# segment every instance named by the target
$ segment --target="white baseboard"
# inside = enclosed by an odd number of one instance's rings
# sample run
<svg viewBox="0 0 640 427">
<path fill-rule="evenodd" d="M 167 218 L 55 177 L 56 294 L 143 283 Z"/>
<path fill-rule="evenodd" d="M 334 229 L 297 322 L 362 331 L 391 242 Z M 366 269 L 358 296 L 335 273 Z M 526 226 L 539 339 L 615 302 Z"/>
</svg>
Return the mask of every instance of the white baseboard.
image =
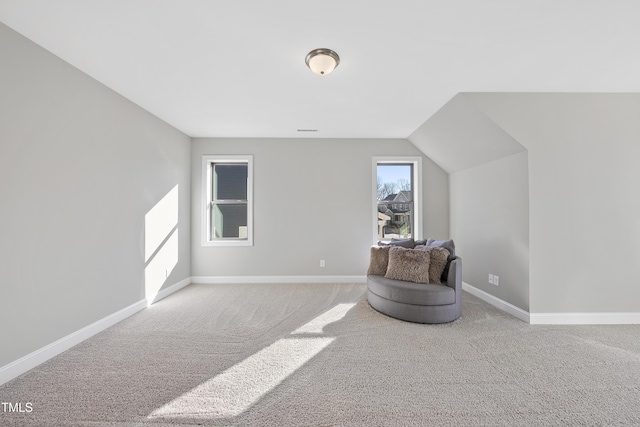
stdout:
<svg viewBox="0 0 640 427">
<path fill-rule="evenodd" d="M 361 276 L 199 276 L 191 277 L 191 283 L 198 284 L 231 284 L 254 283 L 366 283 L 366 276 Z"/>
<path fill-rule="evenodd" d="M 602 325 L 625 324 L 640 324 L 640 313 L 636 312 L 616 313 L 610 313 L 603 312 L 599 313 L 530 313 L 530 323 L 540 325 Z"/>
<path fill-rule="evenodd" d="M 178 291 L 191 283 L 209 283 L 213 284 L 222 283 L 362 283 L 366 282 L 366 276 L 202 276 L 200 277 L 189 277 L 160 291 L 153 297 L 139 301 L 62 338 L 23 357 L 0 368 L 0 385 L 4 384 L 87 339 L 151 305 L 156 302 Z"/>
<path fill-rule="evenodd" d="M 640 313 L 636 312 L 614 313 L 608 313 L 604 312 L 598 313 L 529 313 L 477 288 L 467 283 L 463 282 L 463 289 L 471 294 L 496 307 L 512 315 L 517 318 L 533 325 L 603 325 L 626 324 L 640 324 Z"/>
<path fill-rule="evenodd" d="M 33 352 L 11 363 L 0 368 L 0 385 L 5 383 L 78 344 L 96 334 L 110 327 L 154 303 L 176 292 L 191 283 L 191 278 L 189 277 L 171 286 L 161 290 L 156 295 L 149 299 L 142 300 L 97 321 L 44 347 Z"/>
<path fill-rule="evenodd" d="M 530 313 L 517 307 L 490 294 L 464 282 L 462 284 L 463 291 L 464 290 L 486 302 L 503 311 L 525 322 L 530 323 Z"/>
<path fill-rule="evenodd" d="M 151 298 L 147 298 L 147 306 L 151 305 L 168 296 L 174 293 L 188 285 L 192 283 L 192 279 L 193 278 L 189 277 L 173 285 L 159 291 L 155 296 Z"/>
<path fill-rule="evenodd" d="M 130 316 L 147 307 L 146 300 L 141 300 L 93 323 L 54 342 L 0 368 L 0 386 L 65 351 L 98 333 L 112 326 Z"/>
</svg>

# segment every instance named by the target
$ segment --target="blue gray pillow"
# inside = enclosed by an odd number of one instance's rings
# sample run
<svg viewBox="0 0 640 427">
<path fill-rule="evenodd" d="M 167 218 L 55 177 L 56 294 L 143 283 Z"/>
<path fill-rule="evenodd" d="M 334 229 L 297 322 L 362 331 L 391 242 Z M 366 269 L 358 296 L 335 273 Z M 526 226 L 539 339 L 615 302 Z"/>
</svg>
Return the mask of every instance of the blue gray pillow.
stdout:
<svg viewBox="0 0 640 427">
<path fill-rule="evenodd" d="M 410 249 L 412 249 L 415 247 L 415 243 L 413 238 L 403 239 L 392 238 L 391 242 L 386 242 L 378 241 L 378 246 L 398 246 Z"/>
<path fill-rule="evenodd" d="M 441 247 L 448 250 L 449 254 L 448 261 L 452 260 L 456 257 L 455 250 L 455 245 L 453 240 L 441 240 L 427 239 L 426 246 Z"/>
</svg>

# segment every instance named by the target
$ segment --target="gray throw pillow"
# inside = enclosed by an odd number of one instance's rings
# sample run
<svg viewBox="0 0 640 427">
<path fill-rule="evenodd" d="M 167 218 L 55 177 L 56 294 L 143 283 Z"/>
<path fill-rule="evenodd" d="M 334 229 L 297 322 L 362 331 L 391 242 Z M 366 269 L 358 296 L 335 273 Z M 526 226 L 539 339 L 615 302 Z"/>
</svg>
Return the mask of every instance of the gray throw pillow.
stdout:
<svg viewBox="0 0 640 427">
<path fill-rule="evenodd" d="M 386 242 L 378 241 L 378 245 L 381 246 L 397 246 L 404 247 L 409 249 L 413 249 L 415 245 L 413 238 L 403 239 L 399 239 L 393 238 L 390 242 Z"/>
<path fill-rule="evenodd" d="M 456 257 L 455 252 L 455 245 L 453 240 L 441 240 L 427 239 L 426 246 L 441 247 L 447 249 L 449 252 L 448 262 L 452 260 Z"/>
<path fill-rule="evenodd" d="M 390 246 L 372 246 L 370 253 L 370 262 L 368 270 L 366 275 L 379 275 L 384 276 L 387 270 L 389 255 Z"/>
<path fill-rule="evenodd" d="M 407 281 L 419 283 L 429 283 L 429 274 L 430 254 L 426 251 L 408 249 L 396 246 L 392 246 L 389 251 L 389 261 L 385 277 L 391 279 Z"/>
</svg>

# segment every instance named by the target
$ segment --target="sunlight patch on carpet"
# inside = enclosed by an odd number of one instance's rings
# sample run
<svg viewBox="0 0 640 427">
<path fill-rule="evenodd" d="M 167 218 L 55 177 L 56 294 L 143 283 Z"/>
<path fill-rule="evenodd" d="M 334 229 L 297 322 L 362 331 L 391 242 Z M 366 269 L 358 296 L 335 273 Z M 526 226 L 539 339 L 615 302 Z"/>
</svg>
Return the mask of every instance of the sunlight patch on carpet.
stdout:
<svg viewBox="0 0 640 427">
<path fill-rule="evenodd" d="M 310 336 L 295 336 L 303 334 L 323 334 L 325 327 L 342 319 L 354 304 L 340 304 L 318 316 L 294 331 L 291 337 L 281 339 L 247 358 L 218 375 L 152 412 L 148 418 L 182 418 L 209 419 L 232 418 L 244 412 L 334 341 L 336 337 Z"/>
<path fill-rule="evenodd" d="M 331 309 L 312 320 L 296 330 L 291 334 L 318 334 L 323 333 L 325 327 L 343 318 L 349 310 L 355 306 L 355 302 L 350 304 L 341 304 L 337 305 Z"/>
<path fill-rule="evenodd" d="M 246 359 L 153 412 L 148 418 L 164 417 L 173 418 L 227 418 L 234 417 L 242 413 L 335 340 L 335 338 L 285 338 L 278 341 Z"/>
</svg>

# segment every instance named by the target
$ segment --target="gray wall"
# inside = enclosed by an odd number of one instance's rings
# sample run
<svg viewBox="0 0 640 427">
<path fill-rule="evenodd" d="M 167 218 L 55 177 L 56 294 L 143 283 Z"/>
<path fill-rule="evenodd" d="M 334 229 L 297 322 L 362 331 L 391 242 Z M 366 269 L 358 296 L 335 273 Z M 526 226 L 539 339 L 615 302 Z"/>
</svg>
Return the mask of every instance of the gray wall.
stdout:
<svg viewBox="0 0 640 427">
<path fill-rule="evenodd" d="M 408 139 L 449 173 L 450 187 L 450 220 L 451 238 L 455 240 L 457 254 L 463 258 L 463 280 L 467 283 L 524 310 L 529 309 L 528 183 L 527 150 L 468 100 L 465 94 L 458 94 L 410 135 Z M 497 287 L 488 283 L 488 273 L 500 276 L 500 283 Z"/>
<path fill-rule="evenodd" d="M 412 144 L 405 140 L 281 139 L 246 139 L 197 138 L 192 141 L 192 276 L 288 276 L 329 275 L 364 275 L 367 269 L 373 232 L 372 217 L 372 156 L 422 155 Z M 201 247 L 202 204 L 201 185 L 201 157 L 206 154 L 250 154 L 254 156 L 254 247 Z M 423 197 L 426 201 L 423 221 L 425 237 L 444 238 L 448 236 L 448 175 L 423 155 Z M 326 268 L 319 268 L 319 259 L 326 259 Z"/>
<path fill-rule="evenodd" d="M 530 227 L 530 312 L 535 313 L 608 312 L 640 312 L 640 200 L 638 196 L 640 147 L 640 94 L 510 94 L 465 94 L 468 98 L 501 127 L 528 149 L 529 167 Z"/>
<path fill-rule="evenodd" d="M 168 220 L 178 219 L 177 234 L 174 224 L 164 224 L 163 232 L 171 232 L 176 244 L 172 249 L 176 263 L 162 287 L 190 277 L 190 139 L 186 136 L 6 27 L 0 23 L 0 198 L 0 323 L 3 327 L 0 351 L 0 367 L 145 298 L 145 264 L 153 263 L 155 257 L 145 255 L 145 217 L 164 196 L 177 186 L 178 196 Z"/>
<path fill-rule="evenodd" d="M 525 151 L 520 153 L 457 172 L 450 175 L 451 219 L 451 235 L 457 245 L 457 252 L 463 259 L 463 280 L 467 283 L 524 310 L 529 312 L 529 200 L 528 177 L 528 155 Z M 500 279 L 498 287 L 488 283 L 488 274 L 498 275 Z"/>
</svg>

